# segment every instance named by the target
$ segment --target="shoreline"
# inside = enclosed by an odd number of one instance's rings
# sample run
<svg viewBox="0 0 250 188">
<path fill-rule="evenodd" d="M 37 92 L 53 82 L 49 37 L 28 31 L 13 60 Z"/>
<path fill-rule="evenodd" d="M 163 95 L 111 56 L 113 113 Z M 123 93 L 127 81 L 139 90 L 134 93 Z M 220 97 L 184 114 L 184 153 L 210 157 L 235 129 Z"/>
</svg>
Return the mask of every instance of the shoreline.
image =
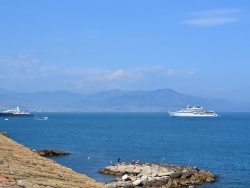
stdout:
<svg viewBox="0 0 250 188">
<path fill-rule="evenodd" d="M 205 170 L 199 170 L 198 168 L 185 166 L 164 164 L 142 163 L 129 162 L 119 163 L 104 168 L 99 171 L 101 173 L 114 175 L 114 180 L 104 183 L 96 182 L 96 180 L 90 178 L 84 174 L 77 173 L 70 168 L 61 165 L 52 160 L 42 156 L 38 153 L 16 142 L 5 136 L 0 134 L 0 187 L 6 188 L 9 187 L 33 187 L 37 188 L 42 187 L 48 187 L 67 188 L 71 187 L 88 188 L 103 188 L 107 187 L 111 188 L 124 187 L 164 187 L 168 188 L 187 187 L 193 187 L 200 184 L 207 183 L 213 183 L 217 177 L 210 172 Z"/>
<path fill-rule="evenodd" d="M 96 188 L 105 188 L 105 185 L 94 180 L 83 174 L 78 173 L 74 171 L 70 168 L 63 166 L 50 159 L 43 157 L 36 153 L 32 151 L 28 148 L 0 134 L 0 187 L 39 187 L 59 187 L 66 188 L 73 187 Z"/>
</svg>

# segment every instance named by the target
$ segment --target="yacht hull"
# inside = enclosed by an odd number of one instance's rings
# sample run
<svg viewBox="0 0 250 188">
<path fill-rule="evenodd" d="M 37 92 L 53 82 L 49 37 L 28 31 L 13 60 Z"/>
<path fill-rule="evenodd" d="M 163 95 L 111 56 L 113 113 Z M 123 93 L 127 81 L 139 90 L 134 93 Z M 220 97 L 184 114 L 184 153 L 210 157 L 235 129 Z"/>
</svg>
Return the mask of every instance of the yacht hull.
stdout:
<svg viewBox="0 0 250 188">
<path fill-rule="evenodd" d="M 215 114 L 201 114 L 187 113 L 183 113 L 173 112 L 169 112 L 169 115 L 173 117 L 216 117 L 219 115 Z"/>
<path fill-rule="evenodd" d="M 35 115 L 31 114 L 20 114 L 6 113 L 0 113 L 0 117 L 7 117 L 14 116 L 21 117 L 19 116 L 24 117 L 31 117 Z"/>
</svg>

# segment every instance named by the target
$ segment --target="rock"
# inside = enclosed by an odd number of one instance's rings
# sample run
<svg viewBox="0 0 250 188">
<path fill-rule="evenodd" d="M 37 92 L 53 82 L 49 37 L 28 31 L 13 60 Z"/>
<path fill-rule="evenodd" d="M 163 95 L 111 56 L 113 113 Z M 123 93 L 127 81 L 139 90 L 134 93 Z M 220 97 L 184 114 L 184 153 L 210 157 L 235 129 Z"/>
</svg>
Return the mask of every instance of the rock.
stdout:
<svg viewBox="0 0 250 188">
<path fill-rule="evenodd" d="M 199 173 L 203 175 L 201 176 L 204 176 L 206 178 L 210 177 L 211 178 L 215 178 L 215 174 L 214 176 L 211 172 L 203 170 L 200 170 Z"/>
<path fill-rule="evenodd" d="M 208 171 L 202 170 L 198 170 L 200 171 L 197 171 L 191 176 L 190 181 L 192 184 L 202 184 L 204 182 L 214 182 L 216 177 L 210 172 Z"/>
<path fill-rule="evenodd" d="M 10 175 L 14 175 L 15 173 L 12 171 L 9 172 Z"/>
<path fill-rule="evenodd" d="M 161 180 L 161 177 L 154 177 L 155 180 Z"/>
<path fill-rule="evenodd" d="M 214 182 L 214 179 L 212 177 L 208 177 L 204 180 L 209 183 Z"/>
<path fill-rule="evenodd" d="M 188 172 L 184 172 L 181 177 L 183 179 L 189 179 L 192 175 L 192 174 Z"/>
<path fill-rule="evenodd" d="M 180 178 L 182 176 L 182 172 L 174 172 L 176 173 L 172 173 L 170 176 L 170 178 Z"/>
<path fill-rule="evenodd" d="M 141 175 L 141 181 L 147 181 L 148 177 L 147 175 L 143 175 L 142 177 Z"/>
<path fill-rule="evenodd" d="M 49 149 L 47 150 L 32 150 L 37 153 L 41 156 L 56 156 L 67 155 L 70 153 L 62 151 L 55 149 Z"/>
<path fill-rule="evenodd" d="M 138 167 L 135 167 L 134 171 L 133 169 L 133 173 L 137 174 L 141 173 L 142 169 L 143 168 Z"/>
<path fill-rule="evenodd" d="M 138 179 L 134 176 L 129 176 L 130 180 L 133 182 L 137 180 Z"/>
<path fill-rule="evenodd" d="M 162 177 L 163 176 L 169 176 L 175 172 L 169 171 L 165 172 L 160 172 L 159 171 L 158 176 Z"/>
<path fill-rule="evenodd" d="M 122 180 L 126 181 L 130 180 L 129 176 L 126 174 L 122 176 Z"/>
<path fill-rule="evenodd" d="M 178 188 L 178 186 L 172 183 L 172 184 L 167 185 L 167 188 Z"/>
<path fill-rule="evenodd" d="M 32 185 L 32 183 L 22 180 L 17 180 L 16 183 L 17 181 L 17 185 L 24 187 L 31 187 Z"/>
<path fill-rule="evenodd" d="M 154 187 L 162 187 L 164 184 L 165 186 L 167 182 L 162 180 L 158 180 L 160 181 L 155 181 Z"/>
<path fill-rule="evenodd" d="M 125 166 L 119 165 L 121 166 L 114 166 L 111 170 L 118 172 L 122 174 L 125 174 L 126 172 Z"/>
<path fill-rule="evenodd" d="M 179 182 L 179 184 L 183 186 L 188 185 L 191 183 L 190 180 L 191 179 L 181 179 Z"/>
<path fill-rule="evenodd" d="M 122 176 L 124 174 L 122 173 L 115 173 L 116 176 Z"/>
<path fill-rule="evenodd" d="M 150 176 L 154 177 L 158 176 L 158 173 L 152 173 L 152 175 Z"/>
<path fill-rule="evenodd" d="M 110 170 L 106 168 L 102 169 L 98 172 L 105 174 L 110 174 Z"/>
<path fill-rule="evenodd" d="M 155 179 L 151 176 L 149 176 L 148 179 L 148 181 L 153 181 Z"/>
<path fill-rule="evenodd" d="M 141 184 L 141 180 L 137 180 L 132 183 L 134 184 L 132 185 L 137 186 Z"/>
<path fill-rule="evenodd" d="M 141 163 L 126 163 L 118 164 L 104 168 L 104 169 L 100 170 L 101 173 L 105 173 L 109 172 L 109 174 L 114 174 L 125 173 L 121 180 L 117 180 L 117 181 L 111 184 L 105 184 L 109 187 L 122 187 L 126 186 L 139 187 L 157 187 L 174 188 L 182 186 L 186 186 L 198 184 L 201 184 L 205 182 L 213 182 L 216 178 L 211 172 L 203 170 L 199 170 L 198 168 L 187 167 L 178 165 L 159 164 L 145 163 L 139 162 Z"/>
<path fill-rule="evenodd" d="M 142 182 L 143 186 L 142 184 L 142 187 L 145 188 L 153 187 L 153 181 L 149 181 L 145 182 Z"/>
</svg>

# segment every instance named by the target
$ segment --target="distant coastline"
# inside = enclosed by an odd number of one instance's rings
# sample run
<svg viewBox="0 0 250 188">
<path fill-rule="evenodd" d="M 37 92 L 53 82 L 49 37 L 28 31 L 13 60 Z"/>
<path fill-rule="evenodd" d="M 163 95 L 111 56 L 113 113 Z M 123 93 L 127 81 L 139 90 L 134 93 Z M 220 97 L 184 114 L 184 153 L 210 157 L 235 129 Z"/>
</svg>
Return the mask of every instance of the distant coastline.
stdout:
<svg viewBox="0 0 250 188">
<path fill-rule="evenodd" d="M 0 101 L 0 111 L 6 110 L 18 106 L 23 109 L 27 109 L 30 113 L 37 112 L 162 112 L 175 111 L 188 105 L 195 106 L 201 106 L 207 109 L 212 109 L 218 112 L 250 112 L 250 103 L 239 103 L 230 101 L 223 99 L 216 99 L 204 98 L 197 96 L 192 96 L 179 93 L 171 89 L 156 89 L 158 90 L 146 91 L 134 91 L 114 90 L 102 91 L 91 94 L 82 94 L 66 91 L 47 92 L 29 93 L 16 93 L 14 92 L 8 93 L 0 91 L 1 96 Z"/>
</svg>

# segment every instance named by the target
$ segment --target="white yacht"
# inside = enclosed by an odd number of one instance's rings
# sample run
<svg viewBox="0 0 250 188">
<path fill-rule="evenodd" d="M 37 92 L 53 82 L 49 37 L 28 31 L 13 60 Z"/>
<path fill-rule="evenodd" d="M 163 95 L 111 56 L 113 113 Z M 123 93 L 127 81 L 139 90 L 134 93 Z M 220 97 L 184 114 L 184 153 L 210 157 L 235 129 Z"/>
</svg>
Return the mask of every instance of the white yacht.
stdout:
<svg viewBox="0 0 250 188">
<path fill-rule="evenodd" d="M 183 109 L 179 110 L 181 111 L 169 112 L 170 117 L 171 116 L 176 117 L 216 117 L 218 116 L 214 111 L 210 110 L 206 110 L 201 107 L 194 107 L 188 106 L 187 108 Z"/>
<path fill-rule="evenodd" d="M 33 116 L 33 114 L 28 113 L 30 112 L 20 110 L 19 106 L 18 108 L 17 106 L 16 109 L 11 109 L 1 112 L 0 111 L 0 116 Z"/>
</svg>

